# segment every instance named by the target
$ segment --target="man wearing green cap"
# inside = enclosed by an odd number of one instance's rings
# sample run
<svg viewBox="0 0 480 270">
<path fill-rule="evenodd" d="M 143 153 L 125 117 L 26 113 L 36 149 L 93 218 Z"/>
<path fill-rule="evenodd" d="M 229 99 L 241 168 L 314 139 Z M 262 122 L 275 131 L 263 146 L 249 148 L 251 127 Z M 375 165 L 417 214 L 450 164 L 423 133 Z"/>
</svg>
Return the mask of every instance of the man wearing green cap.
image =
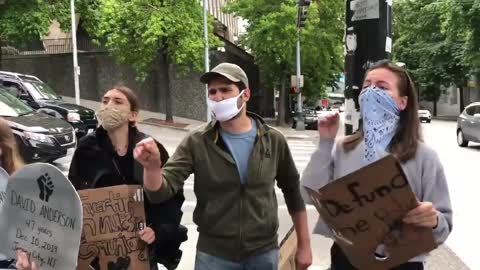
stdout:
<svg viewBox="0 0 480 270">
<path fill-rule="evenodd" d="M 160 202 L 170 198 L 183 187 L 184 182 L 193 172 L 194 176 L 194 190 L 197 200 L 192 220 L 197 224 L 199 233 L 195 266 L 195 270 L 249 270 L 253 269 L 270 270 L 278 270 L 278 208 L 275 190 L 275 181 L 282 191 L 296 230 L 298 241 L 298 248 L 296 256 L 297 269 L 306 269 L 312 263 L 312 256 L 305 207 L 299 188 L 299 175 L 285 138 L 280 132 L 270 127 L 258 116 L 247 111 L 246 105 L 251 95 L 247 76 L 241 68 L 234 64 L 223 63 L 201 76 L 200 80 L 208 85 L 208 105 L 212 110 L 215 120 L 187 136 L 181 143 L 174 154 L 162 168 L 158 149 L 152 139 L 147 139 L 139 143 L 134 152 L 135 157 L 144 167 L 144 187 L 151 200 Z"/>
</svg>

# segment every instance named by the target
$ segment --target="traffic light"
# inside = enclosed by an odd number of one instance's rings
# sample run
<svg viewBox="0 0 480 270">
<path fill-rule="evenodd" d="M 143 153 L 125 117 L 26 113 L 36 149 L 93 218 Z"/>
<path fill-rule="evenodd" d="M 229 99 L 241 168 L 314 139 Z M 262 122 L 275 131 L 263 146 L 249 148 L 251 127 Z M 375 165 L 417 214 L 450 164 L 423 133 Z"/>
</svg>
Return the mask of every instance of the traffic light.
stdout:
<svg viewBox="0 0 480 270">
<path fill-rule="evenodd" d="M 299 0 L 298 2 L 299 6 L 309 6 L 311 4 L 311 0 Z"/>
<path fill-rule="evenodd" d="M 306 8 L 304 7 L 299 7 L 297 22 L 297 27 L 301 28 L 305 27 L 307 18 L 307 13 L 308 13 Z"/>
<path fill-rule="evenodd" d="M 308 10 L 307 10 L 311 3 L 311 0 L 298 0 L 298 8 L 297 23 L 297 27 L 300 28 L 305 27 L 306 23 Z"/>
</svg>

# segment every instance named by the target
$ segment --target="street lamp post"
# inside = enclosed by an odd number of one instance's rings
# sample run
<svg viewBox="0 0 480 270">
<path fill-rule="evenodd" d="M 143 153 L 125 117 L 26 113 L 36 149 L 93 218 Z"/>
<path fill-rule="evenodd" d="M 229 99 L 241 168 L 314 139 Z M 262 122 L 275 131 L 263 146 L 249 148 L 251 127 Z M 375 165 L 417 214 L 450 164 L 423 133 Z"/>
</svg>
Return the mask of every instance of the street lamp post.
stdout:
<svg viewBox="0 0 480 270">
<path fill-rule="evenodd" d="M 296 54 L 296 87 L 298 90 L 297 111 L 297 115 L 296 130 L 301 131 L 305 130 L 305 126 L 302 106 L 303 104 L 301 86 L 301 53 L 300 34 L 301 30 L 305 25 L 307 17 L 307 7 L 311 4 L 311 0 L 298 0 L 297 25 L 297 31 Z"/>
<path fill-rule="evenodd" d="M 79 83 L 80 67 L 78 66 L 77 49 L 76 29 L 75 8 L 75 0 L 71 0 L 71 26 L 72 44 L 73 64 L 74 78 L 75 96 L 76 104 L 80 106 L 80 90 Z"/>
<path fill-rule="evenodd" d="M 205 72 L 207 72 L 210 70 L 209 63 L 209 52 L 208 31 L 208 23 L 207 4 L 208 0 L 203 0 L 203 18 L 204 38 L 205 47 L 204 50 Z M 205 94 L 206 102 L 207 122 L 211 122 L 211 111 L 209 107 L 208 106 L 208 85 L 205 85 Z"/>
<path fill-rule="evenodd" d="M 301 77 L 301 48 L 299 30 L 297 34 L 296 53 L 296 85 L 298 88 L 297 113 L 297 117 L 296 130 L 301 131 L 305 130 L 304 120 L 302 108 L 303 103 L 302 99 L 301 84 L 300 75 Z"/>
</svg>

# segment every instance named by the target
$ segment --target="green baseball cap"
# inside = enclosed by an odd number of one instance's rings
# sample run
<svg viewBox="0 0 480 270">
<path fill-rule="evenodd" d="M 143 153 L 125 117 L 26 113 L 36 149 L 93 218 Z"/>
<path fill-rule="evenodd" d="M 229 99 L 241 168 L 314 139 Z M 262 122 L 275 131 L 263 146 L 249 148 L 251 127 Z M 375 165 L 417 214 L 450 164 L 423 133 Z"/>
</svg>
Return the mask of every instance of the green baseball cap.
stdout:
<svg viewBox="0 0 480 270">
<path fill-rule="evenodd" d="M 200 77 L 200 82 L 207 84 L 214 78 L 219 76 L 219 75 L 224 77 L 233 82 L 242 82 L 247 88 L 249 87 L 248 78 L 245 72 L 237 65 L 230 63 L 221 63 L 212 69 L 211 71 L 207 72 Z"/>
</svg>

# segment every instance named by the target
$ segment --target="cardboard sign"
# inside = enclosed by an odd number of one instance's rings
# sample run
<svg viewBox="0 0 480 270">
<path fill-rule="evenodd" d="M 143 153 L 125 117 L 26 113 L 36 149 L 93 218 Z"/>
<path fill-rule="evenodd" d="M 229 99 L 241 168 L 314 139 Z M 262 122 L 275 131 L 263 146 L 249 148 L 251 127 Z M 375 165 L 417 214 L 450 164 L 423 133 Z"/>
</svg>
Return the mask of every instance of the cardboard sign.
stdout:
<svg viewBox="0 0 480 270">
<path fill-rule="evenodd" d="M 296 266 L 295 257 L 297 249 L 297 239 L 296 232 L 293 227 L 292 227 L 287 234 L 280 245 L 279 254 L 279 270 L 295 270 Z"/>
<path fill-rule="evenodd" d="M 1 213 L 0 224 L 0 252 L 11 258 L 15 258 L 16 249 L 22 249 L 29 253 L 31 259 L 37 262 L 42 270 L 57 270 L 75 269 L 77 261 L 82 225 L 82 211 L 79 198 L 73 186 L 60 170 L 50 164 L 36 163 L 24 167 L 9 178 L 6 190 L 6 199 Z"/>
<path fill-rule="evenodd" d="M 402 222 L 403 217 L 412 209 L 417 206 L 417 200 L 398 161 L 390 155 L 355 172 L 339 179 L 322 188 L 318 192 L 307 188 L 309 194 L 322 218 L 333 231 L 336 243 L 340 245 L 351 263 L 361 270 L 380 270 L 389 269 L 406 262 L 413 257 L 437 248 L 433 235 L 432 229 L 413 226 Z"/>
<path fill-rule="evenodd" d="M 145 227 L 145 216 L 143 190 L 141 186 L 131 185 L 120 185 L 111 187 L 83 190 L 79 192 L 83 208 L 83 227 L 82 238 L 79 255 L 78 270 L 87 270 L 93 259 L 98 258 L 101 270 L 119 269 L 126 270 L 150 270 L 148 251 L 147 245 L 138 237 L 138 232 Z"/>
</svg>

